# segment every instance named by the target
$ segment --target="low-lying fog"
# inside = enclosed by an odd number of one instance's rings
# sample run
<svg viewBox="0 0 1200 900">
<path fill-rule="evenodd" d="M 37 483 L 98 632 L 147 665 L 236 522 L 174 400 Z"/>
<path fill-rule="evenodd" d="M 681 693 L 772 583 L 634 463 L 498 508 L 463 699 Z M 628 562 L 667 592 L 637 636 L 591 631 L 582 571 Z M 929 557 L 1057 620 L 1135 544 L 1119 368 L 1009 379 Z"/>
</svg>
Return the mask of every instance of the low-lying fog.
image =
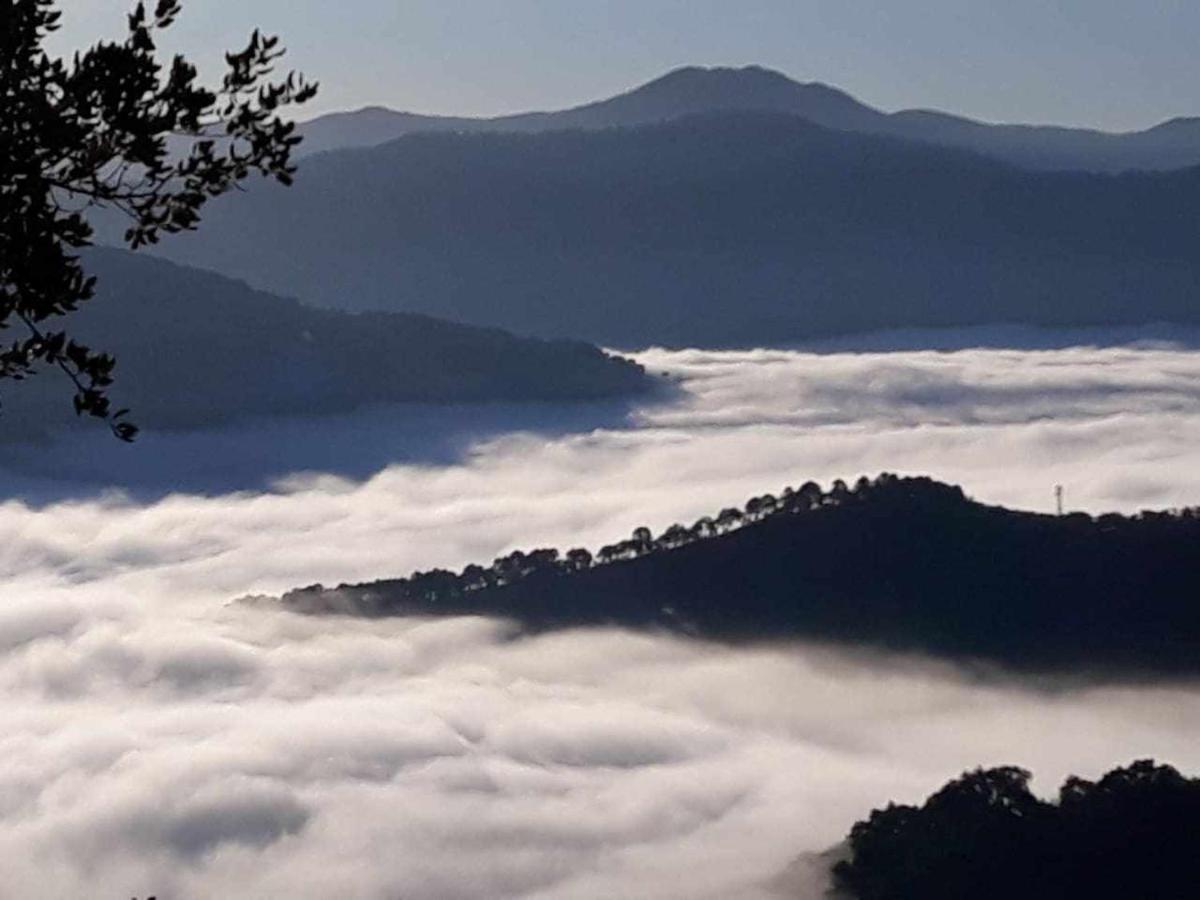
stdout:
<svg viewBox="0 0 1200 900">
<path fill-rule="evenodd" d="M 837 843 L 855 819 L 891 799 L 916 801 L 968 766 L 1013 762 L 1035 769 L 1038 788 L 1051 791 L 1068 771 L 1088 775 L 1148 755 L 1200 772 L 1200 705 L 1189 685 L 1106 685 L 1050 691 L 995 677 L 984 681 L 939 664 L 801 646 L 730 650 L 671 638 L 600 632 L 520 638 L 500 622 L 307 619 L 227 602 L 239 595 L 486 560 L 510 547 L 600 545 L 644 523 L 659 529 L 786 484 L 889 471 L 936 474 L 984 500 L 1048 510 L 1056 482 L 1066 485 L 1068 506 L 1096 511 L 1200 503 L 1200 352 L 1148 344 L 1136 347 L 877 353 L 646 351 L 641 361 L 680 379 L 681 397 L 635 409 L 627 425 L 567 433 L 494 436 L 447 461 L 399 464 L 361 482 L 330 475 L 295 476 L 271 493 L 171 497 L 147 504 L 110 496 L 33 508 L 15 500 L 0 507 L 0 843 L 3 896 L 211 898 L 773 897 L 785 889 L 816 896 L 795 858 Z M 149 453 L 168 445 L 150 440 L 124 452 Z"/>
</svg>

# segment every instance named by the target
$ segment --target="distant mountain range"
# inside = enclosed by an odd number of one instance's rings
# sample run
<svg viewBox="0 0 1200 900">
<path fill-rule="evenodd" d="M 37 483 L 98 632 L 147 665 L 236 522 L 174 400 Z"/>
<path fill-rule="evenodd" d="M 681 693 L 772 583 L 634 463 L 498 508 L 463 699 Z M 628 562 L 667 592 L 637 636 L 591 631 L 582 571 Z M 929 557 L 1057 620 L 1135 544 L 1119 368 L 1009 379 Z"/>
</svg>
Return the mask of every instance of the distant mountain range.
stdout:
<svg viewBox="0 0 1200 900">
<path fill-rule="evenodd" d="M 538 132 L 566 129 L 594 129 L 651 124 L 701 113 L 743 111 L 788 113 L 828 128 L 911 139 L 980 152 L 1027 168 L 1117 172 L 1129 169 L 1162 170 L 1200 164 L 1200 118 L 1177 118 L 1143 131 L 1116 133 L 1053 126 L 990 124 L 943 112 L 919 109 L 885 113 L 863 103 L 842 90 L 820 83 L 799 83 L 773 70 L 752 66 L 741 69 L 684 67 L 618 96 L 566 110 L 481 118 L 423 115 L 377 107 L 322 117 L 303 124 L 304 153 L 378 145 L 408 134 L 435 131 L 476 132 Z"/>
<path fill-rule="evenodd" d="M 249 415 L 334 413 L 374 404 L 406 402 L 569 401 L 616 397 L 646 390 L 653 384 L 638 365 L 579 342 L 550 342 L 517 337 L 498 330 L 462 326 L 417 315 L 386 313 L 355 314 L 307 307 L 296 301 L 262 292 L 219 275 L 121 251 L 99 249 L 86 253 L 86 269 L 98 277 L 98 296 L 72 316 L 74 336 L 115 354 L 118 360 L 114 402 L 132 408 L 131 418 L 141 426 L 158 429 L 208 426 Z M 3 393 L 0 439 L 10 442 L 37 438 L 52 428 L 74 423 L 67 382 L 49 370 L 28 381 L 9 384 Z"/>
<path fill-rule="evenodd" d="M 961 489 L 926 479 L 886 475 L 849 486 L 837 481 L 827 492 L 812 482 L 653 535 L 645 528 L 594 553 L 584 549 L 519 551 L 458 573 L 436 570 L 401 579 L 327 588 L 317 585 L 288 592 L 280 602 L 296 612 L 372 615 L 486 615 L 510 618 L 532 629 L 610 625 L 671 631 L 723 640 L 825 639 L 999 662 L 1031 670 L 1192 672 L 1200 671 L 1200 609 L 1194 601 L 1200 586 L 1200 510 L 1121 516 L 1049 516 L 986 506 L 965 497 Z"/>
<path fill-rule="evenodd" d="M 548 337 L 576 337 L 613 346 L 775 343 L 882 328 L 956 326 L 1017 322 L 1044 326 L 1200 322 L 1200 169 L 1126 174 L 1031 172 L 968 151 L 824 127 L 797 116 L 765 112 L 720 112 L 635 127 L 519 134 L 413 134 L 376 147 L 319 154 L 305 160 L 294 188 L 261 185 L 213 203 L 200 233 L 170 240 L 158 253 L 248 280 L 258 287 L 330 307 L 403 310 Z"/>
</svg>

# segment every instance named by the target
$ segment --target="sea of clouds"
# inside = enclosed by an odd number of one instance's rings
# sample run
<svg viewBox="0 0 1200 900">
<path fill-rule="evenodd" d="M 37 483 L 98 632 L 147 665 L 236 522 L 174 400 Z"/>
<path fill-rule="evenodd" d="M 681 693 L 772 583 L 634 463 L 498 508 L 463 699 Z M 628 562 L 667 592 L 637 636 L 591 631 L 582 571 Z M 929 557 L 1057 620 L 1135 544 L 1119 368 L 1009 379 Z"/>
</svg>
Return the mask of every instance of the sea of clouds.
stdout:
<svg viewBox="0 0 1200 900">
<path fill-rule="evenodd" d="M 598 631 L 523 637 L 502 621 L 309 619 L 230 601 L 244 594 L 405 574 L 415 568 L 485 561 L 512 547 L 601 545 L 644 523 L 657 529 L 789 484 L 890 471 L 933 474 L 986 501 L 1049 510 L 1055 483 L 1065 484 L 1069 507 L 1097 511 L 1200 504 L 1200 352 L 1155 342 L 1129 346 L 939 352 L 645 351 L 640 361 L 678 381 L 678 394 L 639 405 L 623 423 L 504 434 L 493 427 L 449 458 L 410 460 L 365 477 L 296 473 L 271 489 L 137 501 L 115 492 L 37 505 L 14 499 L 0 506 L 0 836 L 0 897 L 321 898 L 651 898 L 819 896 L 822 867 L 807 856 L 835 845 L 858 817 L 889 800 L 917 801 L 963 768 L 1013 762 L 1034 769 L 1037 789 L 1051 792 L 1068 771 L 1090 776 L 1144 755 L 1200 771 L 1200 708 L 1191 684 L 1048 685 L 963 672 L 930 660 L 872 656 L 861 650 L 797 645 L 732 649 L 669 637 Z M 380 417 L 404 418 L 400 408 L 313 429 L 307 440 L 381 441 Z M 283 433 L 301 440 L 296 425 L 259 427 L 257 454 Z M 126 452 L 155 454 L 175 445 L 151 438 Z"/>
</svg>

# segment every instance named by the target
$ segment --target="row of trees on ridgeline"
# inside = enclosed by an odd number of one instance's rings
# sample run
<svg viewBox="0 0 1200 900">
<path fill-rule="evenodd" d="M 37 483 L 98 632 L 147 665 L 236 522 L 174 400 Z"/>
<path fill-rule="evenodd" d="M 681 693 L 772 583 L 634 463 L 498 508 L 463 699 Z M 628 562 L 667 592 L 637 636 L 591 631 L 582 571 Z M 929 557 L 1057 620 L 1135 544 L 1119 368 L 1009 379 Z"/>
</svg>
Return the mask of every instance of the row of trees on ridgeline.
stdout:
<svg viewBox="0 0 1200 900">
<path fill-rule="evenodd" d="M 458 573 L 438 569 L 404 578 L 328 588 L 317 585 L 285 593 L 281 605 L 296 612 L 368 615 L 481 615 L 502 617 L 531 629 L 596 626 L 662 629 L 719 640 L 803 639 L 861 643 L 970 660 L 986 660 L 1035 671 L 1064 669 L 1200 673 L 1200 555 L 1200 512 L 1190 510 L 1093 517 L 1082 513 L 1057 516 L 981 504 L 966 497 L 960 488 L 928 479 L 885 475 L 823 490 L 814 484 L 752 499 L 744 506 L 654 534 L 645 527 L 593 554 L 586 549 L 517 551 Z"/>
<path fill-rule="evenodd" d="M 751 498 L 741 509 L 731 507 L 722 510 L 715 516 L 702 517 L 691 525 L 673 524 L 656 537 L 646 526 L 636 528 L 629 539 L 601 547 L 595 554 L 583 547 L 561 552 L 553 547 L 526 551 L 517 550 L 494 560 L 490 566 L 470 564 L 459 573 L 443 569 L 417 572 L 407 578 L 387 581 L 386 585 L 392 603 L 409 601 L 423 605 L 454 600 L 476 591 L 506 586 L 536 576 L 573 574 L 599 566 L 636 559 L 724 535 L 750 524 L 757 523 L 776 516 L 801 514 L 870 498 L 871 492 L 901 481 L 897 475 L 884 473 L 874 480 L 862 476 L 852 488 L 843 480 L 835 480 L 828 492 L 810 480 L 797 488 L 785 487 L 779 495 L 767 494 Z M 323 591 L 323 586 L 315 585 L 292 593 Z M 962 490 L 950 488 L 961 496 Z"/>
<path fill-rule="evenodd" d="M 704 516 L 690 525 L 673 524 L 656 536 L 644 525 L 633 530 L 631 538 L 601 547 L 595 554 L 583 547 L 562 552 L 551 547 L 528 551 L 516 550 L 493 561 L 490 565 L 469 564 L 459 573 L 444 569 L 417 572 L 408 577 L 378 583 L 386 587 L 391 607 L 409 602 L 426 605 L 457 600 L 478 591 L 508 586 L 535 577 L 576 574 L 600 566 L 634 560 L 725 535 L 750 525 L 781 517 L 814 513 L 822 510 L 856 504 L 901 491 L 925 502 L 961 502 L 966 498 L 961 488 L 923 477 L 903 477 L 884 472 L 874 479 L 862 476 L 851 486 L 841 479 L 835 480 L 827 492 L 812 480 L 796 488 L 786 487 L 777 495 L 769 493 L 750 498 L 742 508 L 727 507 L 714 516 Z M 1142 512 L 1138 519 L 1198 517 L 1198 510 L 1186 509 L 1175 512 Z M 1096 521 L 1111 528 L 1135 520 L 1119 515 L 1103 515 Z M 324 586 L 315 585 L 284 595 L 296 599 L 302 594 L 324 592 Z M 1067 518 L 1090 522 L 1092 517 L 1077 512 Z"/>
</svg>

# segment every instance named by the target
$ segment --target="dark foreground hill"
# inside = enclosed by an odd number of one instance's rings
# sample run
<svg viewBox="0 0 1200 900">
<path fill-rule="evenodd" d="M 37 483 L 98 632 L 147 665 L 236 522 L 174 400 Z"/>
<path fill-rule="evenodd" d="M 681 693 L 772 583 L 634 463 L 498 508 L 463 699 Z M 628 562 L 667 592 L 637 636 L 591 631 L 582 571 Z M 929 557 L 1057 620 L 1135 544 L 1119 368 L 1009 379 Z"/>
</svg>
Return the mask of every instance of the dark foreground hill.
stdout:
<svg viewBox="0 0 1200 900">
<path fill-rule="evenodd" d="M 436 131 L 483 132 L 533 132 L 569 129 L 594 129 L 657 123 L 695 114 L 725 111 L 767 111 L 790 114 L 829 128 L 909 138 L 978 152 L 1025 167 L 1053 170 L 1109 171 L 1170 169 L 1200 164 L 1200 118 L 1176 118 L 1140 132 L 1108 133 L 1091 129 L 986 123 L 938 111 L 919 109 L 886 113 L 867 105 L 835 87 L 819 83 L 800 83 L 777 71 L 751 66 L 743 68 L 683 67 L 620 95 L 565 110 L 482 118 L 422 115 L 375 107 L 320 117 L 301 126 L 304 153 L 377 145 L 410 133 Z"/>
<path fill-rule="evenodd" d="M 964 151 L 819 127 L 796 117 L 765 113 L 723 113 L 634 128 L 533 134 L 418 134 L 373 149 L 322 154 L 306 160 L 294 188 L 259 186 L 213 203 L 203 232 L 167 242 L 162 253 L 326 306 L 412 311 L 548 337 L 577 337 L 610 346 L 761 344 L 899 327 L 951 327 L 1015 322 L 1038 325 L 1112 325 L 1200 321 L 1200 170 L 1120 175 L 1027 172 Z"/>
<path fill-rule="evenodd" d="M 97 297 L 79 310 L 72 324 L 77 337 L 117 355 L 115 401 L 133 409 L 132 418 L 145 428 L 203 427 L 246 415 L 331 413 L 374 404 L 406 402 L 571 401 L 615 397 L 648 389 L 651 382 L 639 366 L 583 343 L 519 338 L 502 331 L 454 324 L 418 315 L 387 313 L 354 314 L 308 307 L 296 301 L 250 289 L 246 285 L 215 274 L 118 251 L 96 250 L 87 254 L 87 269 L 98 277 Z M 67 387 L 53 371 L 5 390 L 0 435 L 6 440 L 27 439 L 52 426 L 73 422 Z"/>
<path fill-rule="evenodd" d="M 435 570 L 406 579 L 327 589 L 318 585 L 285 594 L 283 605 L 302 612 L 348 612 L 368 615 L 479 614 L 510 617 L 534 629 L 608 624 L 670 630 L 724 640 L 830 639 L 968 658 L 982 658 L 1030 669 L 1197 671 L 1200 665 L 1200 516 L 1197 512 L 1055 517 L 983 505 L 966 498 L 960 489 L 925 479 L 882 476 L 872 483 L 863 478 L 852 491 L 839 482 L 827 494 L 811 483 L 782 495 L 753 498 L 743 510 L 728 510 L 687 527 L 674 526 L 655 539 L 644 529 L 593 556 L 587 550 L 518 552 L 459 574 Z"/>
<path fill-rule="evenodd" d="M 1025 900 L 1126 900 L 1133 897 L 1166 900 L 1196 895 L 1196 861 L 1200 856 L 1200 780 L 1187 778 L 1172 767 L 1144 760 L 1110 772 L 1095 782 L 1072 776 L 1061 787 L 1056 803 L 1043 802 L 1029 790 L 1030 772 L 1011 766 L 968 773 L 939 790 L 920 807 L 890 805 L 855 825 L 849 838 L 849 858 L 834 866 L 835 879 L 844 896 L 867 900 L 1003 900 L 1016 897 Z"/>
</svg>

